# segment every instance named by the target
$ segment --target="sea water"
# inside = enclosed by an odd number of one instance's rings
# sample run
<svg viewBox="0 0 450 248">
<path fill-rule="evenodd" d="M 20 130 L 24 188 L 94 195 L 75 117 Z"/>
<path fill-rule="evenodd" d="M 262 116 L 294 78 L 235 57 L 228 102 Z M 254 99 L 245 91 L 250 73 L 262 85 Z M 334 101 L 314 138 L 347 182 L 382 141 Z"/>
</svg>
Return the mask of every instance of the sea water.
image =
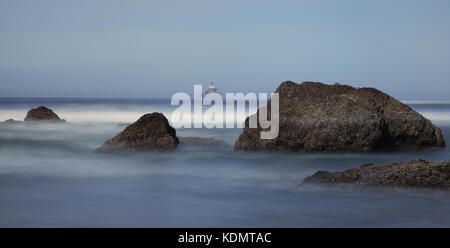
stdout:
<svg viewBox="0 0 450 248">
<path fill-rule="evenodd" d="M 0 121 L 12 118 L 22 120 L 29 109 L 41 105 L 51 108 L 62 118 L 67 120 L 67 124 L 0 125 L 0 227 L 450 227 L 450 192 L 445 190 L 333 187 L 310 185 L 299 185 L 303 179 L 319 170 L 339 171 L 370 163 L 380 164 L 422 158 L 436 161 L 450 159 L 449 149 L 410 152 L 365 154 L 361 153 L 338 153 L 334 154 L 251 152 L 233 151 L 233 144 L 243 129 L 177 129 L 177 136 L 211 137 L 227 142 L 227 146 L 207 146 L 181 145 L 172 153 L 96 153 L 95 149 L 101 146 L 104 141 L 114 136 L 145 113 L 161 112 L 168 116 L 174 107 L 169 105 L 171 100 L 118 99 L 0 98 Z M 450 104 L 411 104 L 410 106 L 431 120 L 442 129 L 446 142 L 450 145 Z"/>
</svg>

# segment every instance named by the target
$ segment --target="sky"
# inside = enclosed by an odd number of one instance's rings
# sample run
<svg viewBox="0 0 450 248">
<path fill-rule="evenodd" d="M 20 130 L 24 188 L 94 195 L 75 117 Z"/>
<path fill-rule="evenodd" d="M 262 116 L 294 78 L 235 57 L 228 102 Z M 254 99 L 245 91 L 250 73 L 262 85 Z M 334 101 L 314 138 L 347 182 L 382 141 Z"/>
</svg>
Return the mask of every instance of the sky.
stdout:
<svg viewBox="0 0 450 248">
<path fill-rule="evenodd" d="M 312 81 L 347 84 L 357 87 L 375 87 L 401 100 L 450 100 L 450 1 L 446 0 L 397 0 L 361 0 L 245 1 L 241 0 L 211 1 L 76 0 L 71 1 L 59 0 L 0 0 L 0 97 L 79 97 L 126 98 L 169 98 L 176 92 L 193 93 L 193 83 L 202 83 L 206 87 L 212 81 L 223 92 L 273 92 L 281 82 L 289 80 L 297 82 Z"/>
</svg>

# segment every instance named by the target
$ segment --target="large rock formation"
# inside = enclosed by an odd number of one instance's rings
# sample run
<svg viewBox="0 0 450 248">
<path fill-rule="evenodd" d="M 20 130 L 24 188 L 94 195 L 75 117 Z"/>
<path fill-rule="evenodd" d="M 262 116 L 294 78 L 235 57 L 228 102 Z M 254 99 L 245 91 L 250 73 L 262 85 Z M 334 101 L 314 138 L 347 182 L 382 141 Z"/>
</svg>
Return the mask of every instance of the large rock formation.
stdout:
<svg viewBox="0 0 450 248">
<path fill-rule="evenodd" d="M 345 85 L 327 85 L 322 83 L 306 82 L 299 84 L 288 81 L 282 83 L 275 92 L 279 94 L 279 112 L 280 120 L 279 135 L 276 139 L 266 140 L 260 139 L 261 128 L 248 128 L 248 117 L 243 132 L 235 143 L 235 149 L 257 151 L 264 150 L 305 152 L 370 152 L 384 150 L 411 150 L 429 147 L 444 147 L 445 143 L 441 131 L 428 120 L 404 104 L 384 93 L 374 88 L 355 88 Z M 270 101 L 267 106 L 270 112 L 271 105 Z"/>
<path fill-rule="evenodd" d="M 152 113 L 150 114 L 145 114 L 134 123 L 125 128 L 123 131 L 111 139 L 106 141 L 101 148 L 99 148 L 100 151 L 121 150 L 155 151 L 167 151 L 175 149 L 179 142 L 176 136 L 176 130 L 169 125 L 168 121 L 164 115 L 160 113 Z"/>
<path fill-rule="evenodd" d="M 60 119 L 52 110 L 44 106 L 39 106 L 39 107 L 29 110 L 24 120 L 25 121 L 27 122 L 32 121 L 37 121 L 56 122 L 65 122 L 65 120 Z"/>
<path fill-rule="evenodd" d="M 306 178 L 302 183 L 316 183 L 336 185 L 337 184 L 348 184 L 357 185 L 378 186 L 401 187 L 417 187 L 440 188 L 450 188 L 450 161 L 431 162 L 424 160 L 412 160 L 407 162 L 393 163 L 382 165 L 376 165 L 368 164 L 364 165 L 359 168 L 333 173 L 326 171 L 320 171 L 311 176 Z"/>
</svg>

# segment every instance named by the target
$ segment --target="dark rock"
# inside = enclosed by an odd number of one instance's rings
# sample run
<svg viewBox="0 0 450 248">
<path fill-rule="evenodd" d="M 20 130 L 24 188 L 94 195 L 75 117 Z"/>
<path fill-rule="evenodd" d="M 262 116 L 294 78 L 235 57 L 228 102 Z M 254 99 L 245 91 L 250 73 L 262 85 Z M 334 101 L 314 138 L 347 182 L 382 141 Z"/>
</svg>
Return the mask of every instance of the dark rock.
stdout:
<svg viewBox="0 0 450 248">
<path fill-rule="evenodd" d="M 226 142 L 212 138 L 191 137 L 190 137 L 179 137 L 180 146 L 185 144 L 189 145 L 204 146 L 228 146 L 228 144 Z"/>
<path fill-rule="evenodd" d="M 37 121 L 56 122 L 65 122 L 65 120 L 60 119 L 52 110 L 44 106 L 39 106 L 39 107 L 29 110 L 24 120 L 25 121 L 27 122 L 32 121 Z"/>
<path fill-rule="evenodd" d="M 430 147 L 445 147 L 445 143 L 440 129 L 434 126 L 431 122 L 409 107 L 390 96 L 374 88 L 355 88 L 345 85 L 329 85 L 313 82 L 306 82 L 299 84 L 289 81 L 281 84 L 276 91 L 279 95 L 279 108 L 280 122 L 279 135 L 276 139 L 266 140 L 260 139 L 261 128 L 248 128 L 249 118 L 247 118 L 243 132 L 235 143 L 235 149 L 257 151 L 263 150 L 305 152 L 363 152 L 409 150 L 413 150 Z M 270 113 L 271 105 L 269 101 L 267 105 Z"/>
<path fill-rule="evenodd" d="M 312 183 L 329 184 L 333 185 L 344 184 L 374 186 L 403 187 L 432 188 L 450 188 L 450 161 L 432 162 L 420 159 L 404 162 L 400 162 L 383 165 L 364 165 L 359 168 L 333 173 L 326 171 L 319 171 L 304 180 L 303 183 Z"/>
<path fill-rule="evenodd" d="M 169 125 L 168 121 L 164 115 L 159 113 L 144 114 L 139 120 L 125 128 L 121 133 L 117 134 L 114 138 L 107 140 L 99 150 L 99 151 L 122 150 L 153 151 L 165 151 L 174 150 L 177 146 L 179 142 L 176 136 L 176 130 Z"/>
</svg>

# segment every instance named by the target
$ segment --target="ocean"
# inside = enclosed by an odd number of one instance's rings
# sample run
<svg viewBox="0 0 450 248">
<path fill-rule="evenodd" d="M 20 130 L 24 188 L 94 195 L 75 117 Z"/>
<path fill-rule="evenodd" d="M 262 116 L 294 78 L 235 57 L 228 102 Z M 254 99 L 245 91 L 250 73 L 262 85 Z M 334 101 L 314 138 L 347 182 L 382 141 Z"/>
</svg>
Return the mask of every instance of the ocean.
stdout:
<svg viewBox="0 0 450 248">
<path fill-rule="evenodd" d="M 28 110 L 39 105 L 44 105 L 52 109 L 62 118 L 67 120 L 68 124 L 0 125 L 0 227 L 450 227 L 450 192 L 446 190 L 333 187 L 313 185 L 300 185 L 303 179 L 319 170 L 339 171 L 370 163 L 380 164 L 421 158 L 438 161 L 450 159 L 449 149 L 394 153 L 336 153 L 332 154 L 314 153 L 285 153 L 233 151 L 233 144 L 241 132 L 241 128 L 205 129 L 177 129 L 177 136 L 211 137 L 227 142 L 227 146 L 204 146 L 180 145 L 174 152 L 162 153 L 95 153 L 96 149 L 145 113 L 161 112 L 168 116 L 175 107 L 170 105 L 170 100 L 146 99 L 81 99 L 47 98 L 0 98 L 0 122 L 11 118 L 22 121 Z M 429 119 L 442 130 L 446 143 L 450 145 L 450 104 L 408 104 Z"/>
</svg>

